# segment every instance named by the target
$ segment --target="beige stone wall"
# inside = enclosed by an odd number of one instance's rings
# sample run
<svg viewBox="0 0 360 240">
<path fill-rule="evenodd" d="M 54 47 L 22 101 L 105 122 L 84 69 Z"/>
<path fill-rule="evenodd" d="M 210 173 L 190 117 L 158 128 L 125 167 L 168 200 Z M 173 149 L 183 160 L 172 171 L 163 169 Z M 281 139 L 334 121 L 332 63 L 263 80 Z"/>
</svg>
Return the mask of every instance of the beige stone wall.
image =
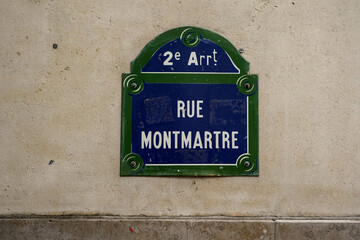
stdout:
<svg viewBox="0 0 360 240">
<path fill-rule="evenodd" d="M 180 215 L 277 216 L 354 216 L 360 213 L 360 2 L 356 0 L 274 0 L 177 1 L 115 0 L 103 1 L 1 0 L 0 8 L 0 214 L 57 214 Z M 260 177 L 191 178 L 119 177 L 120 133 L 120 106 L 121 74 L 130 71 L 130 63 L 150 40 L 166 30 L 185 25 L 207 28 L 224 36 L 237 47 L 245 49 L 244 58 L 251 63 L 251 73 L 259 74 Z M 54 42 L 59 46 L 53 50 Z"/>
</svg>

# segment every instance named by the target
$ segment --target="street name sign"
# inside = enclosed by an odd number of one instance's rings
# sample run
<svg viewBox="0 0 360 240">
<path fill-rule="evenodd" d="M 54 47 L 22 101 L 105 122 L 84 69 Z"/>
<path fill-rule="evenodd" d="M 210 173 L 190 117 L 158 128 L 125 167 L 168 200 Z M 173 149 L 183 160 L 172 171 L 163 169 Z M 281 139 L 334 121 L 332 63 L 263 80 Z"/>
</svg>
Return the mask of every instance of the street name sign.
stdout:
<svg viewBox="0 0 360 240">
<path fill-rule="evenodd" d="M 131 73 L 122 75 L 121 130 L 121 156 L 120 176 L 237 176 L 244 175 L 257 176 L 259 172 L 258 145 L 258 79 L 256 75 L 249 75 L 249 64 L 229 41 L 214 32 L 196 27 L 181 27 L 164 32 L 146 45 L 139 55 L 131 64 Z"/>
</svg>

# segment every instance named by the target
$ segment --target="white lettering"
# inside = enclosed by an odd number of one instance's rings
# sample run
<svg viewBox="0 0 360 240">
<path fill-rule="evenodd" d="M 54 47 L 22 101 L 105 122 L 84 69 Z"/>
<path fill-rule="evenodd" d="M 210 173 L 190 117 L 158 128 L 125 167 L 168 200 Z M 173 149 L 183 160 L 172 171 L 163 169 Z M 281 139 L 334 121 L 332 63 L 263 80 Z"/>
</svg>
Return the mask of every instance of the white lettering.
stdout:
<svg viewBox="0 0 360 240">
<path fill-rule="evenodd" d="M 187 136 L 185 136 L 185 132 L 182 131 L 181 134 L 181 147 L 182 149 L 187 148 L 191 148 L 191 135 L 192 135 L 191 131 L 189 131 Z"/>
<path fill-rule="evenodd" d="M 147 137 L 144 131 L 142 131 L 141 134 L 141 147 L 142 149 L 146 148 L 151 149 L 151 139 L 152 133 L 153 132 L 149 131 Z"/>
<path fill-rule="evenodd" d="M 150 149 L 153 147 L 156 149 L 176 149 L 180 148 L 180 141 L 181 143 L 181 149 L 213 149 L 213 145 L 215 149 L 237 149 L 240 147 L 237 145 L 238 137 L 238 131 L 226 132 L 228 131 L 206 131 L 202 132 L 197 130 L 194 135 L 192 131 L 161 131 L 163 132 L 156 131 L 154 132 L 150 131 L 147 133 L 141 130 L 141 149 Z"/>
<path fill-rule="evenodd" d="M 181 116 L 181 112 L 182 114 L 182 118 L 185 118 L 185 104 L 182 100 L 178 100 L 177 103 L 177 117 L 180 118 Z"/>
<path fill-rule="evenodd" d="M 214 131 L 213 133 L 215 136 L 215 148 L 218 149 L 219 147 L 219 136 L 221 132 L 219 131 Z"/>
<path fill-rule="evenodd" d="M 154 134 L 153 139 L 153 143 L 155 148 L 158 149 L 161 147 L 162 143 L 162 136 L 160 132 L 156 131 Z M 158 135 L 158 142 L 156 139 Z"/>
<path fill-rule="evenodd" d="M 203 146 L 201 138 L 200 133 L 201 132 L 197 131 L 195 137 L 193 148 L 194 149 L 196 149 L 196 147 L 200 147 L 198 148 L 203 149 Z"/>
<path fill-rule="evenodd" d="M 204 55 L 200 55 L 200 65 L 202 65 L 202 59 L 206 57 Z"/>
<path fill-rule="evenodd" d="M 228 148 L 228 149 L 230 148 L 229 133 L 224 131 L 222 133 L 222 148 Z M 227 147 L 224 146 L 226 145 Z"/>
<path fill-rule="evenodd" d="M 198 62 L 196 54 L 196 52 L 191 52 L 190 55 L 188 62 L 188 66 L 191 66 L 191 64 L 195 64 L 195 66 L 198 66 Z"/>
<path fill-rule="evenodd" d="M 204 133 L 204 137 L 205 141 L 204 139 L 205 144 L 203 145 L 205 145 L 205 149 L 210 148 L 208 149 L 212 149 L 212 143 L 211 138 L 212 140 L 212 135 L 209 131 L 205 131 Z"/>
<path fill-rule="evenodd" d="M 233 131 L 232 134 L 232 149 L 238 149 L 238 146 L 236 145 L 237 137 L 235 136 L 239 133 L 237 131 Z"/>
<path fill-rule="evenodd" d="M 171 131 L 166 132 L 165 130 L 163 133 L 163 148 L 166 149 L 166 147 L 170 149 L 171 147 Z"/>
<path fill-rule="evenodd" d="M 203 118 L 203 115 L 200 114 L 200 112 L 202 109 L 203 108 L 199 105 L 203 103 L 203 100 L 198 100 L 197 103 L 197 118 Z"/>
<path fill-rule="evenodd" d="M 212 58 L 211 55 L 207 55 L 207 65 L 209 65 L 209 57 L 211 59 Z"/>
<path fill-rule="evenodd" d="M 197 118 L 203 118 L 203 116 L 201 113 L 202 108 L 201 104 L 203 103 L 203 100 L 196 100 L 196 106 L 195 104 L 195 100 L 187 100 L 186 103 L 186 108 L 184 101 L 180 100 L 178 100 L 177 103 L 177 117 L 180 118 L 185 118 L 185 114 L 186 112 L 186 117 L 191 118 L 192 118 L 196 115 Z"/>
<path fill-rule="evenodd" d="M 215 54 L 216 56 L 217 53 L 215 49 L 214 48 L 213 55 L 214 62 L 217 62 Z"/>
<path fill-rule="evenodd" d="M 187 116 L 190 118 L 194 117 L 195 113 L 195 108 L 194 110 L 195 106 L 195 103 L 192 99 L 191 104 L 191 108 L 190 106 L 190 102 L 191 101 L 187 100 Z"/>
<path fill-rule="evenodd" d="M 180 60 L 180 53 L 178 52 L 176 52 L 174 57 L 176 60 Z"/>
<path fill-rule="evenodd" d="M 171 62 L 170 61 L 173 55 L 172 52 L 168 51 L 164 53 L 165 58 L 167 55 L 168 57 L 163 63 L 163 65 L 170 66 L 171 66 L 174 64 Z"/>
<path fill-rule="evenodd" d="M 174 142 L 174 148 L 177 149 L 178 147 L 178 137 L 180 133 L 180 131 L 173 131 L 174 136 L 174 140 L 175 144 Z"/>
</svg>

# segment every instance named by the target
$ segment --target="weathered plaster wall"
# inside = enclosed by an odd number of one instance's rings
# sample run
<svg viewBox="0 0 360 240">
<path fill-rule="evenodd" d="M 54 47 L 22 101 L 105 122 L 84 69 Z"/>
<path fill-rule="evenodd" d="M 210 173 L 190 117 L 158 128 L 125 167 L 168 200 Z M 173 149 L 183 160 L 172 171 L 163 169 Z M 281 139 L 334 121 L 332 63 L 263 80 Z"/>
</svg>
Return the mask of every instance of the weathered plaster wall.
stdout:
<svg viewBox="0 0 360 240">
<path fill-rule="evenodd" d="M 87 214 L 144 215 L 313 216 L 354 216 L 360 214 L 360 43 L 360 0 L 323 0 L 319 1 L 301 0 L 257 0 L 195 1 L 185 0 L 127 1 L 123 0 L 91 1 L 14 0 L 0 2 L 0 214 Z M 130 72 L 129 64 L 152 38 L 169 29 L 186 25 L 203 27 L 223 35 L 237 47 L 245 49 L 244 58 L 251 63 L 251 72 L 259 75 L 260 155 L 260 177 L 192 178 L 133 178 L 119 177 L 120 107 L 121 73 Z"/>
</svg>

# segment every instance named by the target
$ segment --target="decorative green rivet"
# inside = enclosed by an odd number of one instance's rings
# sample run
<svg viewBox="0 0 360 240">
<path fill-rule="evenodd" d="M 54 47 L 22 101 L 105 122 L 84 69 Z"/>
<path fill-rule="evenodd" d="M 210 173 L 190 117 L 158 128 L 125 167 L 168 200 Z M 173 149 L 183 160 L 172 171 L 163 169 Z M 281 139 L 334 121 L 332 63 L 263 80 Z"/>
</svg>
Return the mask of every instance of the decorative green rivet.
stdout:
<svg viewBox="0 0 360 240">
<path fill-rule="evenodd" d="M 243 75 L 237 80 L 236 84 L 240 92 L 245 95 L 251 95 L 255 93 L 257 89 L 257 76 L 255 75 Z"/>
<path fill-rule="evenodd" d="M 142 159 L 138 154 L 132 153 L 130 153 L 124 157 L 122 161 L 121 168 L 121 172 L 124 173 L 136 173 L 140 172 L 143 168 L 144 164 Z"/>
<path fill-rule="evenodd" d="M 135 161 L 131 161 L 130 164 L 130 165 L 132 168 L 136 167 L 136 162 Z"/>
<path fill-rule="evenodd" d="M 143 81 L 135 74 L 131 74 L 124 79 L 123 84 L 123 88 L 125 88 L 129 94 L 134 95 L 138 94 L 143 90 L 144 86 Z"/>
<path fill-rule="evenodd" d="M 249 154 L 243 154 L 238 158 L 237 163 L 237 167 L 240 168 L 240 171 L 245 172 L 251 172 L 255 170 L 256 168 L 256 159 L 251 156 L 253 155 Z"/>
<path fill-rule="evenodd" d="M 180 38 L 183 44 L 188 47 L 195 47 L 200 41 L 201 35 L 192 28 L 187 28 L 181 33 Z"/>
<path fill-rule="evenodd" d="M 137 86 L 136 82 L 133 82 L 131 85 L 132 88 L 135 89 L 137 88 Z"/>
<path fill-rule="evenodd" d="M 244 164 L 245 167 L 248 167 L 252 164 L 248 161 L 245 161 Z"/>
</svg>

